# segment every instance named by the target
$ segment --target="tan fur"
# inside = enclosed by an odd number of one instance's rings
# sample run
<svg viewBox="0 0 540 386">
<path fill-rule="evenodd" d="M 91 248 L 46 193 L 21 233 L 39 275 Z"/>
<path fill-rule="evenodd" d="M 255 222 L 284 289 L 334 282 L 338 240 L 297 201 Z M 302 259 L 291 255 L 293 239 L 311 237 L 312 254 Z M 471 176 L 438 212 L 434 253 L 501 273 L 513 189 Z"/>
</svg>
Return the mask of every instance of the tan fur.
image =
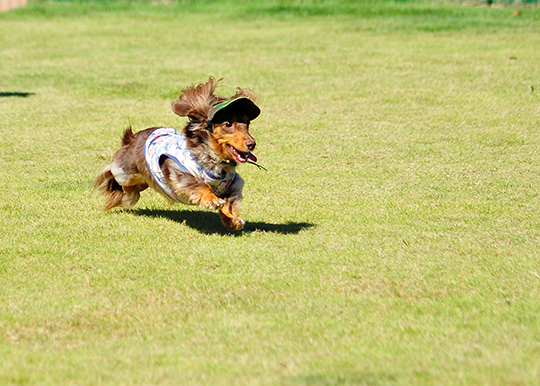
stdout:
<svg viewBox="0 0 540 386">
<path fill-rule="evenodd" d="M 217 175 L 233 170 L 236 166 L 238 158 L 234 153 L 240 153 L 241 158 L 252 152 L 257 144 L 249 132 L 249 120 L 242 111 L 229 111 L 225 117 L 226 121 L 213 124 L 213 133 L 207 129 L 208 115 L 212 107 L 223 101 L 244 96 L 253 100 L 255 96 L 252 91 L 238 88 L 236 94 L 229 98 L 213 94 L 221 81 L 211 77 L 206 83 L 197 83 L 183 90 L 178 100 L 172 103 L 172 109 L 178 116 L 187 116 L 190 120 L 182 130 L 187 139 L 188 146 L 200 163 Z M 115 154 L 111 163 L 105 166 L 94 182 L 94 186 L 105 198 L 105 211 L 118 206 L 130 207 L 136 204 L 140 197 L 140 192 L 150 187 L 169 199 L 154 180 L 147 166 L 143 151 L 146 140 L 156 128 L 150 128 L 134 134 L 130 126 L 123 134 L 121 147 Z M 227 191 L 218 198 L 206 183 L 185 172 L 172 159 L 166 159 L 162 166 L 164 177 L 177 195 L 192 205 L 197 205 L 204 209 L 218 210 L 223 223 L 227 227 L 233 229 L 242 229 L 245 221 L 239 217 L 239 209 L 242 198 L 242 190 L 244 183 L 239 174 Z"/>
</svg>

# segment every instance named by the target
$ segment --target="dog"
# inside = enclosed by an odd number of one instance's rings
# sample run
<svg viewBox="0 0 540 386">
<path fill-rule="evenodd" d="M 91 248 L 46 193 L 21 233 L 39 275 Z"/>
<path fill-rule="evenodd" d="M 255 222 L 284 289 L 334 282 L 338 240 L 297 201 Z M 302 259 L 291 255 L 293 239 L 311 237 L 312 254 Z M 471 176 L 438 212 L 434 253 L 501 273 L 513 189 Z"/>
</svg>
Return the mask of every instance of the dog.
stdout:
<svg viewBox="0 0 540 386">
<path fill-rule="evenodd" d="M 256 163 L 257 159 L 252 153 L 256 146 L 256 141 L 249 131 L 251 121 L 258 117 L 261 111 L 255 103 L 255 94 L 250 90 L 237 88 L 236 93 L 228 98 L 216 95 L 215 91 L 222 79 L 217 80 L 210 76 L 207 82 L 194 84 L 184 89 L 177 100 L 172 103 L 172 109 L 175 114 L 189 119 L 182 132 L 166 127 L 154 127 L 134 133 L 130 126 L 123 134 L 121 147 L 115 154 L 111 163 L 105 166 L 95 180 L 94 186 L 105 199 L 104 211 L 118 206 L 130 207 L 136 204 L 140 197 L 140 192 L 150 187 L 171 201 L 197 206 L 209 210 L 218 210 L 223 226 L 235 230 L 243 229 L 245 222 L 239 215 L 244 182 L 235 169 L 241 163 Z"/>
</svg>

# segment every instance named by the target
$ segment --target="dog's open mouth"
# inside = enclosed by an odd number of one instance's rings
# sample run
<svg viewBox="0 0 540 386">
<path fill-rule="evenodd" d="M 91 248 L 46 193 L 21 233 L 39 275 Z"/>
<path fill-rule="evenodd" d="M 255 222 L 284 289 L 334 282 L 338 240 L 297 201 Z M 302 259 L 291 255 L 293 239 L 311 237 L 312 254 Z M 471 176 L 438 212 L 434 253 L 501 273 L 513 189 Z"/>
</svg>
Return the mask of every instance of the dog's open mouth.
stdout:
<svg viewBox="0 0 540 386">
<path fill-rule="evenodd" d="M 257 157 L 250 152 L 243 152 L 239 151 L 231 145 L 227 144 L 227 147 L 230 153 L 235 157 L 238 162 L 243 163 L 247 162 L 249 160 L 247 159 L 254 161 L 252 162 L 257 162 Z"/>
</svg>

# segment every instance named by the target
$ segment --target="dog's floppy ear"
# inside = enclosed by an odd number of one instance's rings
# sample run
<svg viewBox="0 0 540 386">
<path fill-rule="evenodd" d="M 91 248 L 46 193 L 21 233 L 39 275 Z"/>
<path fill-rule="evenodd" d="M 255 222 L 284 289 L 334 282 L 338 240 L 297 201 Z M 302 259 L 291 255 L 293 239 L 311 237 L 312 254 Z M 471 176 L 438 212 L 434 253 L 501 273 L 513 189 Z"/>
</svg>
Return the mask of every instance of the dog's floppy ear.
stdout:
<svg viewBox="0 0 540 386">
<path fill-rule="evenodd" d="M 174 101 L 172 104 L 172 109 L 175 114 L 188 117 L 193 122 L 201 123 L 207 120 L 208 115 L 212 106 L 224 99 L 226 99 L 213 94 L 221 79 L 217 80 L 213 77 L 211 75 L 206 83 L 196 83 L 189 87 L 183 90 L 178 100 Z"/>
<path fill-rule="evenodd" d="M 191 111 L 191 105 L 186 102 L 188 101 L 184 101 L 179 99 L 179 100 L 172 102 L 172 109 L 174 113 L 182 117 L 190 115 L 189 114 L 190 109 Z"/>
<path fill-rule="evenodd" d="M 191 121 L 196 122 L 200 122 L 205 119 L 204 112 L 201 112 L 193 108 L 193 106 L 187 101 L 180 99 L 172 103 L 172 109 L 174 113 L 182 117 L 188 117 Z"/>
<path fill-rule="evenodd" d="M 237 87 L 235 95 L 231 96 L 230 99 L 236 99 L 242 97 L 248 98 L 250 100 L 255 103 L 257 103 L 257 96 L 255 92 L 253 90 L 249 89 L 245 89 L 238 87 Z"/>
</svg>

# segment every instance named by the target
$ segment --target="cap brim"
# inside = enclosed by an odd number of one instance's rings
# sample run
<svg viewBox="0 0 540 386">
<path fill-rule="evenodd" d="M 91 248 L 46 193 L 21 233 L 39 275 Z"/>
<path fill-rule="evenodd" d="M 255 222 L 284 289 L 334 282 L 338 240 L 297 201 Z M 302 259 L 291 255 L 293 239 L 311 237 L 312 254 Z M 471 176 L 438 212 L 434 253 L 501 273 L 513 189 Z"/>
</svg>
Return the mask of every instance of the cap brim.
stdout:
<svg viewBox="0 0 540 386">
<path fill-rule="evenodd" d="M 234 99 L 225 101 L 213 107 L 210 112 L 208 119 L 209 121 L 213 121 L 217 120 L 224 114 L 230 111 L 241 111 L 245 113 L 249 120 L 252 120 L 256 118 L 260 115 L 260 108 L 252 101 L 246 97 L 240 97 Z"/>
</svg>

